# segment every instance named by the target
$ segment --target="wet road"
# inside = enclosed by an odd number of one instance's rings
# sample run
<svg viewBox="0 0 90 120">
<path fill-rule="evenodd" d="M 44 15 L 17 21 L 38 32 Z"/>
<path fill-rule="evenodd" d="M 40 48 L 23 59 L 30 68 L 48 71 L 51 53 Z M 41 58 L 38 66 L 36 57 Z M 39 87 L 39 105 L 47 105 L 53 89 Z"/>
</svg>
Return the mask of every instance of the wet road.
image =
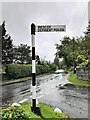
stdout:
<svg viewBox="0 0 90 120">
<path fill-rule="evenodd" d="M 88 90 L 87 88 L 69 87 L 65 88 L 67 89 L 61 89 L 59 88 L 59 84 L 62 84 L 68 81 L 67 79 L 67 75 L 65 74 L 53 74 L 51 75 L 47 75 L 42 77 L 38 77 L 37 80 L 37 98 L 39 102 L 41 102 L 49 104 L 55 108 L 56 107 L 57 107 L 66 112 L 70 117 L 77 118 L 88 118 Z M 31 81 L 27 81 L 23 82 L 14 84 L 6 85 L 2 87 L 2 97 L 3 107 L 4 107 L 6 103 L 11 104 L 15 102 L 21 102 L 23 100 L 27 102 L 30 102 L 32 97 L 31 85 Z"/>
</svg>

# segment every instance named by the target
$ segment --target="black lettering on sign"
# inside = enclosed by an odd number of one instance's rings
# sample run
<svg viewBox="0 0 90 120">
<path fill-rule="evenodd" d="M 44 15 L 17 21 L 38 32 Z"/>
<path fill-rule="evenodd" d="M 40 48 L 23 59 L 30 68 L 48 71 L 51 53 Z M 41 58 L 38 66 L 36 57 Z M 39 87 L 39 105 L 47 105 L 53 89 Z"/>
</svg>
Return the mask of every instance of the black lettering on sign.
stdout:
<svg viewBox="0 0 90 120">
<path fill-rule="evenodd" d="M 61 30 L 58 28 L 54 28 L 54 32 L 55 31 L 57 32 Z"/>
<path fill-rule="evenodd" d="M 62 31 L 64 31 L 64 28 L 62 28 Z"/>
<path fill-rule="evenodd" d="M 65 31 L 63 27 L 59 27 L 48 25 L 49 26 L 42 25 L 44 26 L 38 26 L 38 28 L 37 32 L 55 32 L 53 31 L 57 32 L 61 31 Z"/>
<path fill-rule="evenodd" d="M 58 32 L 59 31 L 64 31 L 64 28 L 54 28 L 54 31 Z"/>
<path fill-rule="evenodd" d="M 51 31 L 51 26 L 38 26 L 38 32 L 47 32 Z"/>
</svg>

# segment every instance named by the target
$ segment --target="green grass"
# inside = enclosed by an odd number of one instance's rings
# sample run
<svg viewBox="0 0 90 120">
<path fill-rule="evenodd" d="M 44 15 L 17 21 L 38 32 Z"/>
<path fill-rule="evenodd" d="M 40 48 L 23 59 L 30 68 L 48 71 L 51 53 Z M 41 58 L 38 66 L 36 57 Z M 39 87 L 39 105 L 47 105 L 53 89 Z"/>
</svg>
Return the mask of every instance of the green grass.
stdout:
<svg viewBox="0 0 90 120">
<path fill-rule="evenodd" d="M 64 112 L 60 113 L 54 112 L 54 109 L 49 105 L 48 105 L 41 103 L 37 105 L 40 106 L 41 114 L 41 116 L 39 116 L 35 114 L 31 111 L 31 103 L 23 103 L 25 104 L 21 104 L 21 106 L 17 107 L 11 107 L 4 109 L 0 110 L 0 112 L 1 120 L 20 120 L 18 119 L 23 120 L 32 120 L 30 119 L 34 120 L 34 117 L 36 119 L 37 117 L 37 120 L 45 120 L 43 119 L 49 120 L 50 117 L 52 120 L 55 120 L 55 118 L 59 118 L 57 119 L 62 120 L 62 118 L 68 118 L 66 114 Z"/>
<path fill-rule="evenodd" d="M 90 87 L 90 81 L 80 80 L 77 78 L 76 74 L 75 74 L 72 72 L 71 72 L 68 78 L 68 80 L 78 86 L 81 86 Z"/>
<path fill-rule="evenodd" d="M 41 113 L 43 118 L 67 118 L 65 114 L 66 113 L 61 112 L 63 113 L 58 113 L 53 111 L 55 110 L 49 105 L 47 105 L 42 103 L 38 105 L 41 107 Z"/>
<path fill-rule="evenodd" d="M 37 105 L 40 106 L 42 118 L 67 118 L 66 114 L 62 112 L 63 113 L 60 113 L 54 112 L 54 110 L 51 106 L 41 103 Z M 39 118 L 41 117 L 36 115 L 32 112 L 31 111 L 31 104 L 29 103 L 25 104 L 23 104 L 19 107 L 22 109 L 25 111 L 26 111 L 27 116 L 34 118 Z"/>
<path fill-rule="evenodd" d="M 30 118 L 40 118 L 42 117 L 38 116 L 32 112 L 31 111 L 31 103 L 26 103 L 28 104 L 22 104 L 20 107 L 21 109 L 25 111 L 26 115 Z"/>
</svg>

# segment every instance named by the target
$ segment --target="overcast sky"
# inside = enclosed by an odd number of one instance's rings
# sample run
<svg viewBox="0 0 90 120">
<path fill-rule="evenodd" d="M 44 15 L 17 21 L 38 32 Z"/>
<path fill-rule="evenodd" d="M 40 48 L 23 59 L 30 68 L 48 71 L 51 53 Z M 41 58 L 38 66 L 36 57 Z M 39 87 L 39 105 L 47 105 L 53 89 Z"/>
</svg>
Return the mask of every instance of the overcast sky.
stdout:
<svg viewBox="0 0 90 120">
<path fill-rule="evenodd" d="M 8 32 L 11 36 L 13 40 L 14 45 L 25 44 L 29 44 L 27 45 L 31 46 L 31 42 L 30 27 L 31 23 L 35 23 L 37 25 L 66 25 L 66 32 L 56 32 L 58 33 L 52 32 L 40 33 L 36 33 L 36 54 L 39 54 L 42 59 L 46 58 L 44 59 L 48 60 L 53 61 L 55 52 L 56 52 L 55 45 L 56 43 L 60 43 L 60 40 L 65 36 L 70 36 L 72 39 L 73 35 L 74 37 L 83 35 L 84 30 L 85 31 L 88 24 L 88 0 L 87 0 L 83 2 L 3 2 L 2 5 L 2 20 L 5 20 L 6 22 L 6 28 Z"/>
</svg>

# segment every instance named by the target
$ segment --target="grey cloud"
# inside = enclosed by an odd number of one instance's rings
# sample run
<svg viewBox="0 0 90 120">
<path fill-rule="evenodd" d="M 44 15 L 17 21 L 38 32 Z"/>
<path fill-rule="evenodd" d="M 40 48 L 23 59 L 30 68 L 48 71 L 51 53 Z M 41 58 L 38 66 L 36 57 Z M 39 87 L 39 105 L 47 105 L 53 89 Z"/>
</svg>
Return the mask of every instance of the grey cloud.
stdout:
<svg viewBox="0 0 90 120">
<path fill-rule="evenodd" d="M 8 2 L 2 4 L 2 8 L 3 20 L 6 20 L 6 26 L 9 33 L 12 37 L 14 40 L 14 44 L 18 45 L 19 44 L 21 43 L 31 45 L 30 32 L 30 25 L 33 21 L 36 25 L 43 24 L 41 25 L 46 24 L 66 24 L 67 28 L 67 31 L 63 33 L 62 32 L 56 33 L 36 33 L 36 43 L 37 51 L 36 51 L 43 59 L 45 55 L 48 60 L 53 60 L 55 52 L 55 46 L 54 44 L 59 42 L 60 39 L 66 35 L 70 35 L 72 38 L 73 34 L 74 36 L 78 36 L 82 35 L 86 28 L 87 24 L 87 13 L 86 15 L 82 25 L 78 31 L 78 29 L 80 25 L 84 15 L 85 10 L 87 6 L 87 2 L 83 3 L 83 2 L 61 2 L 44 2 L 23 2 L 17 3 L 19 2 L 14 2 L 10 3 Z"/>
</svg>

